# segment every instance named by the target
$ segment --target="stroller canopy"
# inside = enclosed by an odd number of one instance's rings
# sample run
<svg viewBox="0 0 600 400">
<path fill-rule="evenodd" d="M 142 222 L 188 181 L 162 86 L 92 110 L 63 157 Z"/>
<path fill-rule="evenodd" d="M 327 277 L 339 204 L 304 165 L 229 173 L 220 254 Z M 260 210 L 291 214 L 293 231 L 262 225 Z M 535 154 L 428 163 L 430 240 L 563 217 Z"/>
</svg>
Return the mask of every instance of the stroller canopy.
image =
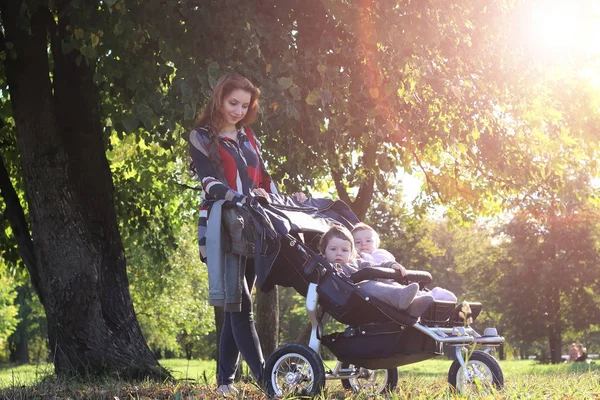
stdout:
<svg viewBox="0 0 600 400">
<path fill-rule="evenodd" d="M 333 225 L 342 225 L 351 230 L 360 221 L 347 204 L 340 200 L 318 199 L 311 199 L 303 203 L 298 203 L 290 197 L 279 195 L 271 195 L 269 204 L 260 204 L 256 201 L 251 202 L 250 206 L 255 224 L 256 237 L 255 244 L 255 265 L 257 273 L 257 285 L 264 292 L 270 291 L 275 285 L 289 286 L 289 282 L 283 282 L 277 277 L 283 274 L 273 274 L 275 268 L 279 269 L 287 267 L 276 262 L 281 252 L 282 241 L 288 243 L 290 238 L 300 238 L 299 233 L 313 236 L 324 233 Z M 298 262 L 302 261 L 302 254 L 298 254 Z M 285 263 L 290 263 L 288 256 Z M 302 249 L 293 249 L 298 251 Z"/>
</svg>

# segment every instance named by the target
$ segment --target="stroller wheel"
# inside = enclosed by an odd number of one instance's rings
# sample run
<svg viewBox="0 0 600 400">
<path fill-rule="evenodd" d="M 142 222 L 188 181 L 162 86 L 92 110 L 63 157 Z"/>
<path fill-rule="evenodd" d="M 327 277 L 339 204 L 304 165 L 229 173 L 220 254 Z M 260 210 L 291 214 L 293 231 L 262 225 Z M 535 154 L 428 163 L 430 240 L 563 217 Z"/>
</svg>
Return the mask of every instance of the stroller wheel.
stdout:
<svg viewBox="0 0 600 400">
<path fill-rule="evenodd" d="M 457 359 L 451 365 L 448 375 L 448 383 L 461 394 L 472 394 L 490 391 L 492 389 L 501 389 L 504 384 L 503 373 L 499 364 L 494 357 L 482 351 L 477 350 L 472 353 L 466 362 L 466 371 L 464 371 Z"/>
<path fill-rule="evenodd" d="M 265 366 L 265 376 L 267 380 L 266 389 L 269 396 L 284 397 L 289 395 L 314 396 L 321 393 L 325 384 L 325 373 L 322 361 L 319 355 L 306 345 L 295 343 L 291 343 L 279 347 L 268 359 Z"/>
<path fill-rule="evenodd" d="M 342 379 L 342 386 L 347 390 L 351 390 L 355 393 L 364 393 L 370 395 L 374 395 L 392 392 L 396 389 L 398 381 L 398 372 L 397 368 L 374 370 L 357 367 L 359 377 L 346 379 Z M 355 368 L 354 364 L 342 363 L 341 368 L 346 369 L 351 368 Z"/>
</svg>

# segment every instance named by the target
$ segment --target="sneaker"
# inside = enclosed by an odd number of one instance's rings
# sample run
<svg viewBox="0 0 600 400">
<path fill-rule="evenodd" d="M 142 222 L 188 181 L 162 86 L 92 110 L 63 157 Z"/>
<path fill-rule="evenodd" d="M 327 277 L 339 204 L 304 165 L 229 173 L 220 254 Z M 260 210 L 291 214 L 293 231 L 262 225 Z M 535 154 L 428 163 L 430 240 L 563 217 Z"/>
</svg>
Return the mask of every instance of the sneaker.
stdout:
<svg viewBox="0 0 600 400">
<path fill-rule="evenodd" d="M 216 394 L 224 396 L 234 396 L 238 394 L 240 392 L 232 385 L 234 384 L 229 384 L 227 385 L 221 385 L 217 388 L 216 393 Z"/>
</svg>

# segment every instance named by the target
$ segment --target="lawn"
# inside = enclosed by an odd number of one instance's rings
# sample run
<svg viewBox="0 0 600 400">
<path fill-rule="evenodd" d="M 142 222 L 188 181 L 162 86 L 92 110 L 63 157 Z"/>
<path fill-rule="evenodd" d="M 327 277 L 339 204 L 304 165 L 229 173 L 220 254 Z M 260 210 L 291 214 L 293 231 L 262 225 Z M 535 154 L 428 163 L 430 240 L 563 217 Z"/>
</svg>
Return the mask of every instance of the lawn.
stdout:
<svg viewBox="0 0 600 400">
<path fill-rule="evenodd" d="M 145 382 L 134 385 L 130 383 L 114 381 L 89 383 L 61 382 L 41 379 L 45 374 L 52 371 L 51 365 L 0 366 L 0 399 L 18 400 L 23 399 L 119 399 L 211 399 L 215 397 L 214 391 L 215 363 L 210 361 L 171 359 L 161 361 L 162 365 L 169 369 L 180 382 L 156 384 Z M 480 398 L 507 399 L 600 399 L 600 363 L 546 365 L 538 364 L 533 361 L 500 361 L 505 378 L 505 390 Z M 446 380 L 451 361 L 440 359 L 434 359 L 399 368 L 400 375 L 398 388 L 391 398 L 402 399 L 453 399 L 458 397 L 449 390 Z M 362 395 L 352 396 L 343 390 L 339 381 L 328 381 L 326 398 L 337 399 L 367 399 Z M 263 398 L 258 390 L 252 384 L 244 383 L 237 385 L 242 391 L 240 399 Z"/>
</svg>

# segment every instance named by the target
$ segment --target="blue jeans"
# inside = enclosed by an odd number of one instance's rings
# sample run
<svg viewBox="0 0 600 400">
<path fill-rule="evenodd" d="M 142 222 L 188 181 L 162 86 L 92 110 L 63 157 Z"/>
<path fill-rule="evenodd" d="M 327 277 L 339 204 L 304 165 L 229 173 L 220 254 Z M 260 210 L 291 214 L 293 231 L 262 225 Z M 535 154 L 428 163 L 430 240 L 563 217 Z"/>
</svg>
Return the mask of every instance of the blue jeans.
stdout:
<svg viewBox="0 0 600 400">
<path fill-rule="evenodd" d="M 254 266 L 254 260 L 247 260 L 245 271 L 245 277 L 242 294 L 241 312 L 224 312 L 224 322 L 220 338 L 219 353 L 219 364 L 217 380 L 218 385 L 225 385 L 233 383 L 240 352 L 248 365 L 255 379 L 260 382 L 263 376 L 264 364 L 264 360 L 260 343 L 256 330 L 253 318 L 253 310 L 251 294 L 256 277 Z"/>
</svg>

